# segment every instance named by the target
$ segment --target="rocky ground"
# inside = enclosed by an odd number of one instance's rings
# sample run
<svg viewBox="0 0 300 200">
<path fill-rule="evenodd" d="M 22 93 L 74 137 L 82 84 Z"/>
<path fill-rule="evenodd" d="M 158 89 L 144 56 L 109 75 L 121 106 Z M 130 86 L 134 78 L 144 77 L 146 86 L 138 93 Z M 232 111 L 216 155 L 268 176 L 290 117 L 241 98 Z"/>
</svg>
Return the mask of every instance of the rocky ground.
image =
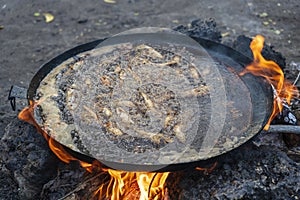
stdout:
<svg viewBox="0 0 300 200">
<path fill-rule="evenodd" d="M 11 110 L 7 97 L 11 84 L 27 88 L 31 79 L 41 65 L 51 58 L 76 45 L 118 33 L 135 27 L 154 26 L 171 28 L 191 23 L 194 19 L 203 19 L 214 18 L 222 37 L 222 42 L 231 46 L 239 35 L 245 35 L 251 37 L 261 33 L 266 39 L 266 43 L 272 46 L 286 58 L 286 66 L 285 71 L 288 78 L 294 80 L 298 71 L 297 67 L 300 62 L 300 6 L 297 0 L 280 1 L 276 0 L 248 0 L 244 1 L 230 0 L 226 1 L 208 0 L 196 1 L 162 0 L 115 0 L 115 3 L 107 3 L 101 0 L 92 0 L 88 1 L 70 0 L 55 1 L 45 0 L 41 1 L 25 0 L 0 0 L 0 7 L 0 146 L 0 199 L 59 199 L 82 184 L 86 178 L 84 171 L 75 164 L 67 165 L 63 164 L 52 154 L 43 138 L 37 133 L 33 127 L 17 119 L 17 113 L 24 105 L 20 104 L 16 112 Z M 300 188 L 299 183 L 300 177 L 299 154 L 293 152 L 299 152 L 297 144 L 292 147 L 283 142 L 281 134 L 262 134 L 254 141 L 226 156 L 223 163 L 209 175 L 196 171 L 185 172 L 179 182 L 167 186 L 173 199 L 300 199 Z M 84 188 L 88 187 L 88 183 L 67 198 L 79 199 L 84 196 Z M 51 22 L 46 22 L 44 13 L 49 13 L 55 17 Z"/>
</svg>

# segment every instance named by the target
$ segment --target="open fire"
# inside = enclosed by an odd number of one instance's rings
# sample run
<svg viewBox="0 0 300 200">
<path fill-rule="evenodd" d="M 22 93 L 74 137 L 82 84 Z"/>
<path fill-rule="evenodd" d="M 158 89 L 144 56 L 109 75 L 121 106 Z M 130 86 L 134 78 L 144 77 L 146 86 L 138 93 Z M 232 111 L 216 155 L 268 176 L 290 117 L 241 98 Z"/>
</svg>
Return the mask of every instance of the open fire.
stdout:
<svg viewBox="0 0 300 200">
<path fill-rule="evenodd" d="M 89 163 L 79 160 L 71 155 L 53 138 L 48 135 L 35 121 L 33 112 L 35 108 L 40 102 L 30 102 L 30 106 L 22 110 L 18 116 L 20 120 L 23 120 L 34 125 L 37 129 L 47 140 L 50 148 L 60 160 L 66 163 L 76 160 L 80 162 L 81 166 L 91 173 L 108 173 L 110 176 L 110 181 L 103 183 L 94 193 L 96 199 L 137 199 L 141 200 L 154 199 L 158 200 L 161 199 L 169 199 L 167 190 L 165 186 L 166 181 L 170 172 L 161 173 L 139 172 L 128 172 L 109 169 L 104 168 L 99 162 Z M 289 104 L 292 97 L 298 95 L 294 86 L 290 83 L 284 80 L 284 75 L 280 67 L 274 62 L 265 60 L 261 54 L 264 42 L 264 38 L 258 35 L 253 40 L 250 46 L 254 56 L 254 60 L 240 75 L 244 75 L 247 73 L 251 73 L 257 76 L 262 76 L 273 86 L 275 93 L 273 112 L 267 124 L 264 128 L 267 130 L 272 120 L 282 109 L 282 101 L 285 101 Z M 196 168 L 199 170 L 206 170 L 203 168 Z"/>
<path fill-rule="evenodd" d="M 158 200 L 163 199 L 167 199 L 166 191 L 164 187 L 165 186 L 165 182 L 170 172 L 160 173 L 154 173 L 132 172 L 127 172 L 108 169 L 103 170 L 108 172 L 111 178 L 108 184 L 102 184 L 94 194 L 101 199 L 104 197 L 111 199 L 137 199 L 142 200 L 153 199 Z"/>
<path fill-rule="evenodd" d="M 103 183 L 93 194 L 100 199 L 126 199 L 130 200 L 134 199 L 145 200 L 150 199 L 157 200 L 164 199 L 166 193 L 165 186 L 165 182 L 170 172 L 159 173 L 141 172 L 127 172 L 110 169 L 103 168 L 98 161 L 94 161 L 93 163 L 89 163 L 79 160 L 71 155 L 65 150 L 61 144 L 60 144 L 47 134 L 44 130 L 39 127 L 34 118 L 34 114 L 33 113 L 34 109 L 38 104 L 38 102 L 30 102 L 30 106 L 22 110 L 19 114 L 19 119 L 25 121 L 34 125 L 37 129 L 45 138 L 48 142 L 50 148 L 61 161 L 68 163 L 75 160 L 79 162 L 81 166 L 91 173 L 97 173 L 106 172 L 110 175 L 111 179 L 108 183 Z"/>
<path fill-rule="evenodd" d="M 246 68 L 240 75 L 243 75 L 247 73 L 251 73 L 256 76 L 261 76 L 265 78 L 272 86 L 274 90 L 275 95 L 274 96 L 273 110 L 271 116 L 263 130 L 268 130 L 271 122 L 276 116 L 276 115 L 282 111 L 283 107 L 282 101 L 286 101 L 289 105 L 291 100 L 293 96 L 298 96 L 298 92 L 296 87 L 284 78 L 284 74 L 282 70 L 278 65 L 278 64 L 273 61 L 267 60 L 263 57 L 261 53 L 263 48 L 264 42 L 264 36 L 258 35 L 251 41 L 250 47 L 253 53 L 253 62 L 249 65 Z"/>
</svg>

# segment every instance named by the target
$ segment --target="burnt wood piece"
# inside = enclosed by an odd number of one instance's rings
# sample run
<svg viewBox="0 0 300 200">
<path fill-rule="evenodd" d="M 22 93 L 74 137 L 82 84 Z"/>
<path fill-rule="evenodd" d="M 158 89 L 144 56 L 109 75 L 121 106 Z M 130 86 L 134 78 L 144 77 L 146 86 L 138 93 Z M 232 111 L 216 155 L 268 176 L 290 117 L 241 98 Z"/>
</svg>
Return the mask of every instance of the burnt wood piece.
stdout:
<svg viewBox="0 0 300 200">
<path fill-rule="evenodd" d="M 300 126 L 286 125 L 271 125 L 268 131 L 266 132 L 271 133 L 283 133 L 296 134 L 300 135 Z"/>
<path fill-rule="evenodd" d="M 203 38 L 218 42 L 221 42 L 222 36 L 221 37 L 221 32 L 218 30 L 217 25 L 214 19 L 210 18 L 205 20 L 198 19 L 194 20 L 191 22 L 191 26 L 185 25 L 180 25 L 172 29 L 174 30 L 182 33 L 187 35 L 191 37 L 199 38 Z"/>
<path fill-rule="evenodd" d="M 275 62 L 280 66 L 282 70 L 285 68 L 286 64 L 286 60 L 281 53 L 274 50 L 274 46 L 265 44 L 264 42 L 264 48 L 263 46 L 262 54 L 265 59 L 274 61 Z M 251 50 L 250 48 L 250 44 L 252 40 L 251 38 L 244 35 L 239 35 L 235 41 L 234 41 L 232 46 L 238 51 L 241 52 L 248 57 L 252 59 L 253 59 L 253 55 Z"/>
</svg>

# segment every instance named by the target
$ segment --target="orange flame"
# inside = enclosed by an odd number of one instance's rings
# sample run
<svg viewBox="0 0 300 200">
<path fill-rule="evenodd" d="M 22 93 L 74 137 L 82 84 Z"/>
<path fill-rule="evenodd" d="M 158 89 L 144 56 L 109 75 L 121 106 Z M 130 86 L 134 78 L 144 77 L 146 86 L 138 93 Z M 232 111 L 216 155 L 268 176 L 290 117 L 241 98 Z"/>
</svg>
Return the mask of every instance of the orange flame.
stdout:
<svg viewBox="0 0 300 200">
<path fill-rule="evenodd" d="M 27 122 L 34 125 L 37 129 L 45 138 L 48 142 L 50 148 L 55 155 L 62 161 L 66 163 L 70 163 L 70 161 L 78 161 L 81 165 L 84 168 L 90 173 L 95 171 L 99 172 L 102 171 L 109 173 L 111 178 L 108 184 L 103 183 L 94 194 L 97 195 L 98 199 L 105 199 L 109 198 L 113 200 L 118 199 L 126 199 L 131 200 L 135 199 L 144 200 L 150 199 L 156 200 L 165 199 L 165 192 L 164 188 L 165 182 L 170 172 L 160 173 L 132 172 L 127 172 L 108 169 L 103 168 L 100 163 L 96 159 L 93 163 L 89 163 L 79 160 L 68 153 L 61 144 L 56 141 L 51 137 L 39 126 L 35 120 L 34 115 L 34 110 L 39 103 L 40 102 L 36 102 L 30 101 L 30 105 L 21 111 L 18 116 L 19 119 Z"/>
<path fill-rule="evenodd" d="M 170 172 L 159 173 L 137 172 L 128 172 L 120 171 L 109 169 L 106 171 L 110 174 L 111 178 L 105 190 L 106 192 L 105 194 L 103 193 L 105 186 L 102 184 L 94 194 L 98 196 L 100 200 L 104 197 L 109 198 L 113 200 L 118 199 L 126 199 L 130 200 L 134 199 L 145 200 L 151 199 L 156 200 L 164 199 L 166 194 L 164 188 L 165 182 Z"/>
<path fill-rule="evenodd" d="M 267 60 L 262 56 L 261 52 L 263 48 L 264 42 L 264 36 L 258 35 L 251 41 L 250 47 L 253 53 L 253 62 L 249 65 L 248 65 L 244 71 L 240 73 L 241 76 L 247 73 L 251 73 L 256 76 L 260 76 L 265 78 L 274 88 L 276 91 L 276 95 L 274 99 L 273 106 L 273 110 L 271 115 L 267 123 L 264 128 L 264 130 L 268 130 L 271 122 L 276 116 L 277 114 L 281 112 L 283 107 L 282 102 L 286 101 L 289 105 L 291 100 L 294 96 L 298 96 L 298 92 L 295 86 L 291 84 L 291 83 L 284 79 L 284 74 L 281 68 L 273 61 Z"/>
<path fill-rule="evenodd" d="M 196 167 L 195 169 L 200 171 L 204 171 L 204 174 L 208 174 L 212 173 L 212 172 L 216 167 L 218 163 L 219 162 L 214 162 L 211 167 L 207 168 L 200 167 Z"/>
<path fill-rule="evenodd" d="M 19 119 L 27 122 L 35 126 L 37 130 L 41 133 L 48 142 L 50 148 L 55 155 L 61 160 L 66 163 L 70 163 L 70 161 L 79 161 L 82 167 L 86 169 L 87 171 L 92 172 L 93 167 L 92 164 L 81 161 L 75 158 L 68 153 L 63 147 L 63 146 L 56 141 L 45 132 L 38 124 L 35 120 L 34 115 L 34 110 L 39 103 L 40 102 L 36 102 L 30 101 L 30 105 L 22 110 L 19 114 L 18 117 Z"/>
</svg>

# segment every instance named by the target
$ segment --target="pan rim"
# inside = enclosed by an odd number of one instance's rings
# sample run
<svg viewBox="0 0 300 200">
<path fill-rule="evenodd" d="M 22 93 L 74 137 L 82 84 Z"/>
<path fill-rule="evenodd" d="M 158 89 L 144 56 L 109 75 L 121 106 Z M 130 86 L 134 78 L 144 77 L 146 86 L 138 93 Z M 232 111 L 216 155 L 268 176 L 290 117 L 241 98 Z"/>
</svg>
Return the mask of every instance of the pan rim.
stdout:
<svg viewBox="0 0 300 200">
<path fill-rule="evenodd" d="M 47 62 L 43 65 L 41 67 L 31 80 L 27 93 L 28 101 L 32 100 L 39 85 L 39 84 L 47 75 L 53 69 L 61 63 L 67 59 L 77 55 L 78 54 L 92 49 L 96 46 L 107 39 L 100 39 L 94 41 L 77 46 L 60 54 Z M 239 64 L 244 67 L 251 62 L 251 59 L 247 57 L 241 53 L 229 47 L 219 43 L 205 39 L 201 38 L 191 38 L 199 43 L 204 44 L 204 47 L 209 45 L 216 46 L 220 46 L 228 50 L 224 52 L 229 52 L 234 53 L 239 60 Z M 203 164 L 212 160 L 214 160 L 234 150 L 242 145 L 247 143 L 251 138 L 255 137 L 256 133 L 246 142 L 240 144 L 239 146 L 229 150 L 217 156 L 202 160 L 187 162 L 175 163 L 161 169 L 164 171 L 178 167 L 181 168 L 185 168 L 182 166 L 197 164 Z M 128 171 L 133 171 L 131 169 L 135 169 L 134 171 L 143 171 L 148 168 L 152 168 L 156 165 L 144 165 L 133 167 L 132 163 L 115 163 L 121 165 L 120 169 L 125 169 Z M 262 130 L 271 114 L 273 108 L 273 104 L 270 104 L 270 110 L 266 117 L 265 121 L 262 123 L 262 127 L 258 133 Z M 273 92 L 271 86 L 269 88 L 270 93 L 270 97 L 269 101 L 273 103 Z M 210 53 L 214 52 L 216 49 L 210 50 L 212 49 L 205 49 Z M 89 156 L 82 154 L 85 156 L 89 157 Z M 160 164 L 156 166 L 161 166 Z M 125 166 L 130 166 L 128 168 Z"/>
</svg>

